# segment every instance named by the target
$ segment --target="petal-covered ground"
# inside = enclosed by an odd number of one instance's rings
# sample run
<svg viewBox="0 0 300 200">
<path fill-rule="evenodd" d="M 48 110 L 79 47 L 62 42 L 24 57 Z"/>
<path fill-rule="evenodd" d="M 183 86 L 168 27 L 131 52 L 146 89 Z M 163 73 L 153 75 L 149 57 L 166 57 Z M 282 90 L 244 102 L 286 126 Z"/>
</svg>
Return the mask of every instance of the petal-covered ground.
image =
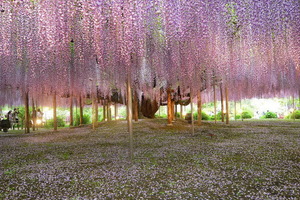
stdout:
<svg viewBox="0 0 300 200">
<path fill-rule="evenodd" d="M 134 159 L 130 161 L 129 137 L 125 120 L 101 123 L 98 129 L 94 131 L 89 127 L 84 127 L 71 129 L 67 128 L 54 132 L 50 130 L 42 129 L 25 135 L 18 131 L 11 131 L 7 133 L 0 132 L 0 199 L 300 199 L 300 121 L 247 121 L 231 122 L 231 125 L 207 123 L 200 127 L 196 126 L 195 135 L 191 137 L 191 125 L 181 120 L 177 120 L 172 127 L 166 126 L 166 120 L 162 119 L 148 120 L 144 119 L 134 123 Z"/>
</svg>

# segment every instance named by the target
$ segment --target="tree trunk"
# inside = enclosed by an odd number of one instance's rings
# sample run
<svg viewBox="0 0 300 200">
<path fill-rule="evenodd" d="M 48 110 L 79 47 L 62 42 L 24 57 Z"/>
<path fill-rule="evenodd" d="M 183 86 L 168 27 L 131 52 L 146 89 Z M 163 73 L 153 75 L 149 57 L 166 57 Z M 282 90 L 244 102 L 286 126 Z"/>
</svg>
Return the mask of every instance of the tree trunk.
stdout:
<svg viewBox="0 0 300 200">
<path fill-rule="evenodd" d="M 202 104 L 201 93 L 201 89 L 199 89 L 197 93 L 197 98 L 198 102 L 197 100 L 198 105 L 197 103 L 198 108 L 197 113 L 198 111 L 198 121 L 197 119 L 198 125 L 201 125 L 202 123 Z"/>
<path fill-rule="evenodd" d="M 168 121 L 168 125 L 172 125 L 172 109 L 171 90 L 169 87 L 167 90 L 167 111 Z"/>
<path fill-rule="evenodd" d="M 29 96 L 28 92 L 25 92 L 25 133 L 30 133 L 30 122 L 29 107 Z"/>
<path fill-rule="evenodd" d="M 228 85 L 227 84 L 229 83 L 226 83 L 225 89 L 225 93 L 226 107 L 226 124 L 229 124 L 229 111 L 230 113 L 229 109 L 229 105 L 228 92 Z"/>
<path fill-rule="evenodd" d="M 73 99 L 71 94 L 70 99 L 70 122 L 69 126 L 72 127 L 73 125 Z"/>
<path fill-rule="evenodd" d="M 213 85 L 213 89 L 214 103 L 214 110 L 215 124 L 216 124 L 217 117 L 216 108 L 216 95 L 215 86 L 215 82 Z"/>
<path fill-rule="evenodd" d="M 56 102 L 57 104 L 56 99 L 56 91 L 53 96 L 53 125 L 54 131 L 57 131 L 58 126 L 57 123 L 57 115 L 56 111 L 57 107 Z"/>
<path fill-rule="evenodd" d="M 79 99 L 80 113 L 80 125 L 84 124 L 83 123 L 83 109 L 82 96 L 80 96 Z"/>
<path fill-rule="evenodd" d="M 128 128 L 130 139 L 130 158 L 132 161 L 133 157 L 133 135 L 132 118 L 132 97 L 131 82 L 130 75 L 128 76 L 127 85 L 127 116 L 128 124 Z"/>
<path fill-rule="evenodd" d="M 222 83 L 220 83 L 220 92 L 221 106 L 221 117 L 223 123 L 224 121 L 224 107 L 223 94 L 223 90 Z"/>
</svg>

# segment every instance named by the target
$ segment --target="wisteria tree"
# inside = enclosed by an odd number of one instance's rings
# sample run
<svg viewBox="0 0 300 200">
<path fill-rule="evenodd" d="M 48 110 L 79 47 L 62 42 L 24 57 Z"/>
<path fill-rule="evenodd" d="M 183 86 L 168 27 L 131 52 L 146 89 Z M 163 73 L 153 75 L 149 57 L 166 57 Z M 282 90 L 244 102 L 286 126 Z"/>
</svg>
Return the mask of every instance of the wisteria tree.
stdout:
<svg viewBox="0 0 300 200">
<path fill-rule="evenodd" d="M 131 85 L 138 94 L 143 94 L 150 98 L 159 100 L 161 93 L 160 88 L 192 88 L 196 95 L 201 88 L 205 88 L 203 101 L 211 101 L 214 72 L 221 79 L 230 94 L 229 100 L 262 96 L 270 97 L 296 95 L 300 89 L 299 77 L 300 73 L 300 4 L 298 0 L 246 1 L 237 0 L 233 1 L 223 0 L 210 1 L 206 0 L 176 0 L 172 1 L 156 0 L 56 0 L 35 0 L 29 1 L 13 0 L 2 0 L 1 5 L 0 20 L 1 24 L 0 33 L 0 74 L 1 104 L 11 103 L 20 104 L 21 100 L 14 96 L 27 93 L 42 104 L 50 104 L 43 96 L 55 94 L 59 97 L 82 96 L 96 92 L 96 86 L 103 96 L 111 96 L 112 89 L 119 89 L 120 93 L 126 94 L 126 83 L 129 79 Z"/>
</svg>

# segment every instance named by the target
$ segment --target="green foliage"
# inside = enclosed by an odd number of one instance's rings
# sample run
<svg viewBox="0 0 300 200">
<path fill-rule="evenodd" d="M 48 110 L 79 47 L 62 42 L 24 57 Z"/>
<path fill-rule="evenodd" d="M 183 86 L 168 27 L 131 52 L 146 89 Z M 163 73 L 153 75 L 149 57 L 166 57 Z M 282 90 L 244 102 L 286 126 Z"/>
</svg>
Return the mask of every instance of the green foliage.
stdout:
<svg viewBox="0 0 300 200">
<path fill-rule="evenodd" d="M 268 118 L 266 119 L 274 118 L 278 118 L 276 113 L 272 112 L 267 112 L 266 114 L 262 116 L 262 119 Z"/>
<path fill-rule="evenodd" d="M 167 118 L 167 114 L 161 114 L 159 115 L 155 115 L 155 118 Z"/>
<path fill-rule="evenodd" d="M 246 111 L 245 111 L 241 113 L 241 117 L 244 119 L 248 119 L 253 117 L 252 116 L 250 112 Z"/>
<path fill-rule="evenodd" d="M 221 120 L 222 119 L 222 115 L 221 112 L 218 112 L 216 116 L 217 118 L 217 120 Z M 215 120 L 215 116 L 214 113 L 211 117 L 210 115 L 211 120 Z"/>
<path fill-rule="evenodd" d="M 210 116 L 204 112 L 202 112 L 202 120 L 209 120 L 210 118 Z M 196 112 L 192 115 L 194 115 L 194 120 L 198 120 L 198 113 Z"/>
<path fill-rule="evenodd" d="M 25 118 L 25 107 L 19 107 L 19 112 L 18 116 L 19 120 L 24 120 Z"/>
<path fill-rule="evenodd" d="M 57 119 L 57 126 L 60 127 L 64 127 L 65 125 L 65 121 L 64 121 L 62 116 L 58 116 Z M 49 119 L 45 125 L 46 128 L 50 128 L 54 127 L 54 121 L 55 120 L 51 119 L 50 120 Z"/>
<path fill-rule="evenodd" d="M 241 115 L 237 115 L 236 114 L 235 119 L 241 119 Z"/>
<path fill-rule="evenodd" d="M 300 110 L 295 110 L 295 111 L 287 116 L 288 119 L 300 119 Z"/>
<path fill-rule="evenodd" d="M 81 123 L 86 124 L 90 124 L 91 122 L 91 118 L 89 114 L 83 114 L 83 122 Z M 77 126 L 80 124 L 80 116 L 78 113 L 76 116 L 74 125 Z"/>
</svg>

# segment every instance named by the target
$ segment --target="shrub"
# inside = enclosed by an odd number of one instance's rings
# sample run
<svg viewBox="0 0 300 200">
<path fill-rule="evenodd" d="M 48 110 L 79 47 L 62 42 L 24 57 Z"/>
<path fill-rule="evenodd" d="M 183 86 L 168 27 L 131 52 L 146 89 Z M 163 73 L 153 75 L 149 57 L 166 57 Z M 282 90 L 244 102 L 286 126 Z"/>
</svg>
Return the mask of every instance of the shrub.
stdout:
<svg viewBox="0 0 300 200">
<path fill-rule="evenodd" d="M 252 118 L 252 115 L 247 111 L 243 111 L 245 112 L 242 112 L 241 116 L 243 119 L 247 119 Z"/>
<path fill-rule="evenodd" d="M 83 124 L 90 124 L 91 122 L 91 118 L 89 114 L 83 114 Z M 78 113 L 76 116 L 75 122 L 75 126 L 78 126 L 80 123 L 80 116 Z"/>
<path fill-rule="evenodd" d="M 300 110 L 295 110 L 294 112 L 289 115 L 288 116 L 289 119 L 295 119 L 293 118 L 297 119 L 300 119 Z"/>
<path fill-rule="evenodd" d="M 235 119 L 241 119 L 241 115 L 237 115 L 236 114 Z"/>
<path fill-rule="evenodd" d="M 222 115 L 221 112 L 218 112 L 216 116 L 217 118 L 217 120 L 221 120 L 222 119 Z M 214 113 L 211 117 L 210 115 L 211 120 L 215 120 L 215 116 Z"/>
<path fill-rule="evenodd" d="M 204 112 L 202 112 L 202 120 L 209 120 L 210 119 L 209 115 L 208 115 Z M 198 120 L 198 113 L 196 112 L 192 115 L 194 115 L 194 120 Z"/>
<path fill-rule="evenodd" d="M 60 127 L 64 127 L 65 125 L 65 120 L 64 122 L 63 117 L 59 116 L 57 118 L 57 126 Z M 55 120 L 51 119 L 50 120 L 49 119 L 45 125 L 46 128 L 50 128 L 54 127 L 54 121 Z"/>
<path fill-rule="evenodd" d="M 277 114 L 273 112 L 268 112 L 264 115 L 263 116 L 262 118 L 269 118 L 267 119 L 272 118 L 277 118 Z"/>
<path fill-rule="evenodd" d="M 167 114 L 162 114 L 160 115 L 155 115 L 155 118 L 167 118 Z"/>
</svg>

